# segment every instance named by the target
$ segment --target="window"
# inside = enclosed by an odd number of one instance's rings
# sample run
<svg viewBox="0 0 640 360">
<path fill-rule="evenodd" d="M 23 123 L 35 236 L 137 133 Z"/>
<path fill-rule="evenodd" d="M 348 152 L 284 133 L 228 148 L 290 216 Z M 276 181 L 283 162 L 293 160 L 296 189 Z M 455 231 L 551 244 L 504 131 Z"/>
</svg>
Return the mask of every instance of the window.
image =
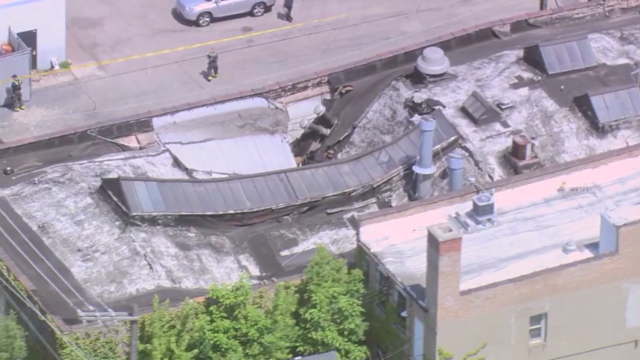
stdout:
<svg viewBox="0 0 640 360">
<path fill-rule="evenodd" d="M 397 295 L 395 296 L 397 297 L 395 306 L 398 312 L 398 318 L 397 323 L 400 328 L 404 331 L 406 327 L 407 307 L 407 303 L 406 298 L 403 293 L 399 290 L 396 290 Z"/>
<path fill-rule="evenodd" d="M 382 272 L 378 267 L 376 270 L 375 278 L 376 284 L 375 282 L 376 298 L 375 303 L 377 308 L 383 313 L 386 311 L 386 307 L 388 298 L 388 287 L 389 279 L 387 275 Z"/>
<path fill-rule="evenodd" d="M 545 341 L 546 337 L 547 313 L 543 314 L 540 314 L 530 317 L 529 324 L 529 342 L 540 342 Z"/>
<path fill-rule="evenodd" d="M 361 259 L 361 269 L 363 273 L 365 287 L 368 289 L 371 286 L 369 281 L 369 277 L 370 267 L 369 262 L 365 255 L 363 255 Z"/>
</svg>

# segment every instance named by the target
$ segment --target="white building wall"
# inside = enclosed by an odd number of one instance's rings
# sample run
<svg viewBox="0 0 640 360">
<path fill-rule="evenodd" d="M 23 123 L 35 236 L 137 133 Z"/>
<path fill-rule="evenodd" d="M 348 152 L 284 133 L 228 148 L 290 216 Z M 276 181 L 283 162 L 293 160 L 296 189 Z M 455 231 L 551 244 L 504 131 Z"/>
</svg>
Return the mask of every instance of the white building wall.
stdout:
<svg viewBox="0 0 640 360">
<path fill-rule="evenodd" d="M 11 27 L 15 33 L 37 29 L 38 70 L 47 70 L 51 68 L 51 58 L 56 57 L 59 62 L 66 60 L 66 0 L 10 0 L 7 2 L 0 2 L 0 42 L 5 42 L 9 27 Z"/>
</svg>

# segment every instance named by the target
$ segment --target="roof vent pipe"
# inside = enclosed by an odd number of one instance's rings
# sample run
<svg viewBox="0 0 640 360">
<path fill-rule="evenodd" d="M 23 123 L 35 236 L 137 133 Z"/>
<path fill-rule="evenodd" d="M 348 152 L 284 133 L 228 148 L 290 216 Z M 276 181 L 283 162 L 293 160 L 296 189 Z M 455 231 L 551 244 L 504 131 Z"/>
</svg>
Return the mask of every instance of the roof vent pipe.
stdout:
<svg viewBox="0 0 640 360">
<path fill-rule="evenodd" d="M 418 59 L 416 63 L 416 67 L 419 72 L 427 76 L 440 76 L 445 74 L 450 68 L 450 62 L 444 52 L 441 48 L 432 46 L 423 50 L 422 55 Z"/>
<path fill-rule="evenodd" d="M 422 199 L 428 198 L 432 194 L 431 181 L 431 176 L 435 173 L 436 169 L 433 163 L 433 152 L 434 132 L 436 128 L 436 121 L 431 117 L 424 117 L 420 122 L 419 126 L 421 133 L 420 145 L 418 158 L 416 163 L 413 167 L 413 170 L 416 174 L 416 192 L 417 198 Z"/>
<path fill-rule="evenodd" d="M 447 169 L 449 177 L 448 182 L 450 191 L 456 191 L 462 188 L 464 180 L 463 177 L 464 161 L 464 157 L 458 151 L 454 151 L 447 156 Z"/>
</svg>

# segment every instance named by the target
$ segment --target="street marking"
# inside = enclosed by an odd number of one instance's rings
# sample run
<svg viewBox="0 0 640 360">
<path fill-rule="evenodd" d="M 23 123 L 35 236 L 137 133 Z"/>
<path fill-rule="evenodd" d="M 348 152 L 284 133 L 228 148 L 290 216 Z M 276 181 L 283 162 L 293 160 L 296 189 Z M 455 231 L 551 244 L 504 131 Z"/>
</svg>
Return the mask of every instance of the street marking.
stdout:
<svg viewBox="0 0 640 360">
<path fill-rule="evenodd" d="M 109 60 L 88 63 L 57 70 L 51 70 L 18 77 L 22 79 L 64 72 L 79 69 L 95 67 L 139 59 L 197 48 L 237 40 L 253 37 L 260 35 L 278 32 L 291 29 L 338 19 L 348 16 L 346 13 L 341 15 L 295 24 L 285 26 L 226 38 L 190 45 L 157 51 Z M 12 81 L 11 79 L 0 81 L 0 83 L 4 83 Z"/>
</svg>

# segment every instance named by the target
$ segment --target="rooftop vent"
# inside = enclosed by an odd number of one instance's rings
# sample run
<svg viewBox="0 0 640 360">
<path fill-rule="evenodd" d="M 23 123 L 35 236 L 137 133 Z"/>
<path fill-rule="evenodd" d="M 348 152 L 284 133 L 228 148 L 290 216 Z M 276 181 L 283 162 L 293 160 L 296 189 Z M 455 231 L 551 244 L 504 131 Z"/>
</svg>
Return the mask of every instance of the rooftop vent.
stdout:
<svg viewBox="0 0 640 360">
<path fill-rule="evenodd" d="M 528 64 L 544 74 L 550 75 L 574 71 L 584 70 L 589 68 L 596 67 L 598 64 L 595 54 L 588 37 L 581 37 L 577 38 L 568 38 L 547 42 L 537 44 L 524 49 L 523 60 Z"/>
<path fill-rule="evenodd" d="M 577 246 L 575 242 L 573 241 L 569 241 L 563 245 L 563 252 L 567 254 L 571 253 L 577 250 Z"/>
<path fill-rule="evenodd" d="M 461 109 L 476 125 L 481 126 L 500 121 L 501 119 L 501 113 L 478 92 L 474 91 L 463 103 Z"/>
<path fill-rule="evenodd" d="M 640 90 L 634 83 L 626 86 L 610 89 L 601 92 L 586 94 L 579 96 L 574 99 L 576 105 L 586 119 L 592 122 L 595 127 L 600 130 L 614 125 L 622 120 L 640 116 Z"/>
<path fill-rule="evenodd" d="M 450 191 L 456 191 L 462 188 L 464 181 L 463 175 L 464 171 L 464 158 L 459 151 L 455 150 L 447 156 L 447 169 L 449 177 L 448 182 Z"/>
<path fill-rule="evenodd" d="M 532 140 L 525 135 L 515 135 L 512 140 L 511 155 L 516 159 L 520 161 L 524 161 L 531 158 L 533 151 L 534 144 L 533 144 Z"/>
<path fill-rule="evenodd" d="M 424 49 L 421 56 L 418 59 L 416 63 L 416 68 L 423 74 L 429 76 L 438 76 L 443 75 L 449 70 L 450 66 L 450 62 L 443 50 L 437 47 L 429 47 Z"/>
<path fill-rule="evenodd" d="M 476 195 L 472 198 L 473 206 L 472 211 L 472 215 L 479 220 L 484 220 L 493 217 L 495 214 L 495 205 L 494 201 L 493 196 L 487 193 L 481 193 Z"/>
</svg>

